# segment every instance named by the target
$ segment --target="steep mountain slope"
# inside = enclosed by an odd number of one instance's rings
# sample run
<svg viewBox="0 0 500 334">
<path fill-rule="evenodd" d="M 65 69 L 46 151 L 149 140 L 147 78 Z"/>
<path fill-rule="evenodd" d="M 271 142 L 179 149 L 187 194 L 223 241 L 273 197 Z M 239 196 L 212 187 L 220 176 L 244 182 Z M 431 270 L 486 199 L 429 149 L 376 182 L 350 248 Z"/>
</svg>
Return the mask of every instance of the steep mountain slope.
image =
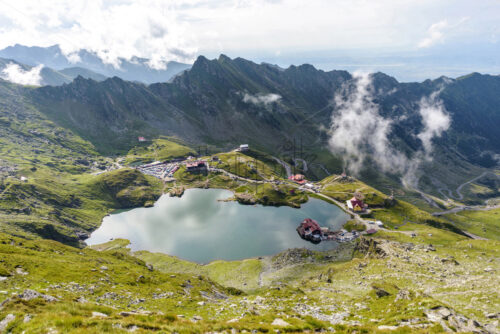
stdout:
<svg viewBox="0 0 500 334">
<path fill-rule="evenodd" d="M 124 59 L 120 59 L 120 67 L 115 67 L 114 65 L 105 63 L 94 53 L 86 50 L 81 50 L 76 53 L 77 61 L 71 61 L 63 54 L 59 46 L 55 45 L 48 47 L 29 47 L 17 44 L 0 50 L 0 57 L 9 58 L 28 65 L 33 66 L 41 64 L 59 70 L 72 67 L 80 67 L 100 74 L 109 77 L 117 76 L 126 80 L 143 82 L 145 83 L 166 82 L 179 73 L 189 68 L 190 64 L 185 64 L 173 61 L 167 63 L 165 69 L 153 69 L 148 65 L 149 59 L 135 57 L 129 61 Z M 81 72 L 80 75 L 84 76 Z"/>
<path fill-rule="evenodd" d="M 29 103 L 22 95 L 27 88 L 0 80 L 0 231 L 28 238 L 41 237 L 60 241 L 69 244 L 78 245 L 81 239 L 98 226 L 103 216 L 112 209 L 143 205 L 148 201 L 154 201 L 161 192 L 159 181 L 151 177 L 126 169 L 97 176 L 90 174 L 111 168 L 112 163 L 110 159 L 99 156 L 92 145 L 69 130 L 56 125 Z"/>
<path fill-rule="evenodd" d="M 98 149 L 106 153 L 123 152 L 134 145 L 137 136 L 176 135 L 194 145 L 207 144 L 226 150 L 241 142 L 247 142 L 258 148 L 282 157 L 291 162 L 298 157 L 308 160 L 310 167 L 306 174 L 318 179 L 326 176 L 325 171 L 340 172 L 343 164 L 327 150 L 328 133 L 332 112 L 338 107 L 336 97 L 355 89 L 357 81 L 349 73 L 342 71 L 323 72 L 309 65 L 293 66 L 283 70 L 266 64 L 259 65 L 241 58 L 231 59 L 222 54 L 217 60 L 209 60 L 201 55 L 191 69 L 179 75 L 170 83 L 160 83 L 146 86 L 113 78 L 101 83 L 79 79 L 66 86 L 54 88 L 48 87 L 30 91 L 30 100 L 54 120 L 72 129 L 95 144 Z M 439 138 L 433 138 L 434 158 L 432 163 L 424 162 L 423 166 L 432 171 L 446 171 L 451 175 L 443 180 L 447 187 L 452 187 L 482 172 L 481 168 L 494 166 L 500 150 L 498 135 L 494 125 L 500 123 L 498 88 L 500 77 L 476 74 L 456 79 L 443 78 L 416 83 L 401 83 L 381 72 L 371 75 L 371 97 L 380 110 L 380 115 L 391 121 L 390 141 L 393 147 L 409 156 L 422 149 L 422 142 L 418 135 L 425 128 L 419 110 L 422 99 L 437 94 L 451 118 L 451 127 Z M 377 171 L 368 163 L 362 176 L 367 181 L 376 179 Z M 381 179 L 376 185 L 388 189 L 397 185 L 399 177 L 393 176 L 391 181 Z M 424 178 L 422 187 L 428 191 L 437 193 L 434 179 Z"/>
<path fill-rule="evenodd" d="M 203 266 L 164 254 L 128 251 L 128 241 L 119 239 L 91 248 L 85 247 L 79 242 L 98 226 L 104 215 L 114 209 L 150 205 L 165 190 L 172 186 L 128 168 L 92 175 L 124 160 L 114 160 L 98 155 L 93 145 L 62 125 L 66 124 L 105 148 L 104 140 L 110 140 L 109 150 L 121 147 L 117 137 L 126 139 L 137 132 L 134 121 L 150 131 L 182 132 L 202 103 L 181 113 L 167 90 L 155 94 L 150 88 L 114 78 L 100 83 L 79 78 L 69 85 L 35 89 L 0 81 L 0 330 L 13 333 L 32 332 L 88 333 L 169 332 L 187 333 L 228 332 L 309 332 L 313 331 L 378 333 L 387 331 L 431 333 L 450 331 L 494 333 L 498 331 L 498 303 L 497 274 L 500 269 L 498 240 L 471 240 L 453 225 L 407 203 L 396 193 L 397 202 L 356 180 L 333 175 L 320 183 L 322 193 L 343 202 L 360 188 L 372 210 L 372 218 L 384 220 L 385 229 L 326 252 L 292 249 L 273 256 L 236 261 L 216 261 Z M 280 165 L 268 155 L 250 151 L 218 154 L 221 168 L 247 178 L 249 171 L 267 179 L 283 176 Z M 178 186 L 229 188 L 239 192 L 258 188 L 219 173 L 210 173 L 206 176 L 187 174 L 182 166 L 175 174 Z M 234 100 L 197 113 L 201 120 L 193 126 L 193 141 L 218 135 L 206 123 L 218 115 L 231 116 Z M 261 187 L 269 203 L 292 196 L 285 182 L 278 187 L 270 184 Z M 170 145 L 163 138 L 150 144 L 175 155 L 192 154 L 190 148 Z M 296 84 L 293 94 L 280 90 L 281 97 L 305 95 L 323 87 L 315 82 L 311 86 Z M 268 80 L 250 80 L 236 76 L 231 85 L 258 85 L 252 96 L 265 89 Z M 286 125 L 313 132 L 315 128 L 284 113 L 280 119 Z M 251 107 L 242 101 L 242 117 L 251 117 L 250 110 L 274 112 L 273 106 Z M 154 150 L 144 147 L 132 151 L 128 156 L 149 159 Z M 236 167 L 241 157 L 253 162 L 252 170 Z M 206 103 L 225 90 L 203 94 Z M 390 91 L 392 79 L 376 75 Z M 186 77 L 191 90 L 179 89 L 179 94 L 187 94 L 197 86 Z M 276 104 L 297 103 L 313 103 L 293 100 Z M 296 191 L 293 198 L 308 196 Z M 171 125 L 172 117 L 178 117 L 179 123 Z M 134 145 L 135 136 L 123 146 Z M 321 112 L 311 117 L 330 117 Z M 302 111 L 295 117 L 307 117 Z M 254 138 L 264 146 L 265 140 Z"/>
</svg>

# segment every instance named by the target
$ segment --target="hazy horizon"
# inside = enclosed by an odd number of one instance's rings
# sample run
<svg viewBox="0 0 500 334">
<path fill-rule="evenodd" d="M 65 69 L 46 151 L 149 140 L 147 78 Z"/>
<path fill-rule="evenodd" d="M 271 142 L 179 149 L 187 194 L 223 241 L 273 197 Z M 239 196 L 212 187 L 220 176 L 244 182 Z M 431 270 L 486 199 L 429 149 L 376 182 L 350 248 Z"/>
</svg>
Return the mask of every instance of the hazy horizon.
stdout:
<svg viewBox="0 0 500 334">
<path fill-rule="evenodd" d="M 191 63 L 201 54 L 213 59 L 222 53 L 232 57 L 241 57 L 258 62 L 264 61 L 285 67 L 307 63 L 324 70 L 338 69 L 372 71 L 382 71 L 402 81 L 419 81 L 444 75 L 455 77 L 475 71 L 492 74 L 500 73 L 500 1 L 490 0 L 473 3 L 465 0 L 453 1 L 408 0 L 400 1 L 385 0 L 368 2 L 360 0 L 351 1 L 339 0 L 335 1 L 317 0 L 305 2 L 297 0 L 222 0 L 135 1 L 124 0 L 65 2 L 21 0 L 14 3 L 0 2 L 0 49 L 15 44 L 46 47 L 57 43 L 68 58 L 75 60 L 77 50 L 84 49 L 93 51 L 106 63 L 117 65 L 119 58 L 130 59 L 135 56 L 150 59 L 150 68 L 164 68 L 167 61 Z"/>
</svg>

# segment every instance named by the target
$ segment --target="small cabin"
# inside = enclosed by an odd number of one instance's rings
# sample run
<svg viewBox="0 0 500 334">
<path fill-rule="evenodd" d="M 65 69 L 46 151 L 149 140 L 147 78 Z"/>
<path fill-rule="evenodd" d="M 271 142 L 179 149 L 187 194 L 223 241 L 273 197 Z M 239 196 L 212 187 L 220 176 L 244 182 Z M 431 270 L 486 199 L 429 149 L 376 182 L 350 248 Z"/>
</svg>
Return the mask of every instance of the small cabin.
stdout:
<svg viewBox="0 0 500 334">
<path fill-rule="evenodd" d="M 191 173 L 203 173 L 207 172 L 207 165 L 205 161 L 192 161 L 194 162 L 190 162 L 186 163 L 186 170 Z"/>
<path fill-rule="evenodd" d="M 146 138 L 141 136 L 139 136 L 138 139 L 139 142 L 145 142 L 146 140 Z"/>
<path fill-rule="evenodd" d="M 348 209 L 354 212 L 365 212 L 368 207 L 368 205 L 364 203 L 361 199 L 354 197 L 349 200 L 346 201 L 346 202 Z"/>
<path fill-rule="evenodd" d="M 290 180 L 294 182 L 302 185 L 306 183 L 305 176 L 301 174 L 290 175 L 289 180 Z"/>
<path fill-rule="evenodd" d="M 248 151 L 249 149 L 249 145 L 247 144 L 241 144 L 239 147 L 239 151 L 243 152 L 244 151 Z"/>
<path fill-rule="evenodd" d="M 324 235 L 322 229 L 316 221 L 312 219 L 308 218 L 305 218 L 297 228 L 298 235 L 303 239 L 310 241 L 314 243 L 318 243 L 322 240 Z"/>
</svg>

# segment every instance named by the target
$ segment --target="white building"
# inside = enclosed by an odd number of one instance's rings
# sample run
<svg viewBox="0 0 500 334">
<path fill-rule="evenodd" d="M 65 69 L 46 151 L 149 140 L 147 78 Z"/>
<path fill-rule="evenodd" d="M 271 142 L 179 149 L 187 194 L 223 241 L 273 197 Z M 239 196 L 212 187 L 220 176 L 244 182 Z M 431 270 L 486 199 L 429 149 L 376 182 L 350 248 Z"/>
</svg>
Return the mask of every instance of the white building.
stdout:
<svg viewBox="0 0 500 334">
<path fill-rule="evenodd" d="M 241 144 L 239 148 L 240 151 L 248 151 L 249 149 L 249 145 L 247 144 Z"/>
</svg>

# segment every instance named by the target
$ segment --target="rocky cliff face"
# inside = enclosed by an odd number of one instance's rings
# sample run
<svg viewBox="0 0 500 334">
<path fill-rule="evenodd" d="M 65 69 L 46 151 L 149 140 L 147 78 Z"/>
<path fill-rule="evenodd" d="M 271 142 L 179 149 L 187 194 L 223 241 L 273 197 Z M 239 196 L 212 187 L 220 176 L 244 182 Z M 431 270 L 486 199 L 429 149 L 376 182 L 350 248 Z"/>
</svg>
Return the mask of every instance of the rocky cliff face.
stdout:
<svg viewBox="0 0 500 334">
<path fill-rule="evenodd" d="M 70 84 L 59 87 L 44 87 L 29 91 L 28 95 L 32 103 L 57 122 L 72 129 L 95 144 L 100 151 L 108 154 L 125 151 L 135 144 L 137 136 L 175 135 L 194 145 L 210 144 L 225 150 L 243 142 L 277 155 L 282 153 L 284 144 L 295 141 L 308 151 L 326 150 L 328 135 L 325 131 L 330 125 L 332 112 L 336 107 L 335 95 L 343 91 L 353 91 L 356 82 L 350 74 L 344 71 L 320 71 L 310 65 L 292 66 L 286 69 L 264 64 L 256 64 L 241 58 L 231 59 L 222 54 L 218 59 L 210 60 L 200 56 L 189 71 L 184 72 L 169 83 L 160 83 L 147 86 L 114 78 L 101 82 L 78 78 Z M 500 77 L 476 74 L 456 79 L 442 78 L 416 83 L 402 83 L 382 73 L 376 73 L 371 76 L 372 91 L 370 97 L 378 107 L 381 116 L 391 121 L 390 143 L 401 152 L 409 156 L 424 147 L 418 134 L 426 128 L 418 109 L 422 99 L 436 93 L 451 119 L 450 127 L 438 138 L 432 138 L 438 157 L 436 161 L 439 166 L 465 166 L 470 169 L 468 163 L 490 168 L 496 164 L 495 158 L 500 154 L 500 135 L 495 126 L 500 123 L 499 98 Z M 340 172 L 341 166 L 332 166 L 333 172 Z M 457 176 L 464 172 L 455 171 Z"/>
</svg>

